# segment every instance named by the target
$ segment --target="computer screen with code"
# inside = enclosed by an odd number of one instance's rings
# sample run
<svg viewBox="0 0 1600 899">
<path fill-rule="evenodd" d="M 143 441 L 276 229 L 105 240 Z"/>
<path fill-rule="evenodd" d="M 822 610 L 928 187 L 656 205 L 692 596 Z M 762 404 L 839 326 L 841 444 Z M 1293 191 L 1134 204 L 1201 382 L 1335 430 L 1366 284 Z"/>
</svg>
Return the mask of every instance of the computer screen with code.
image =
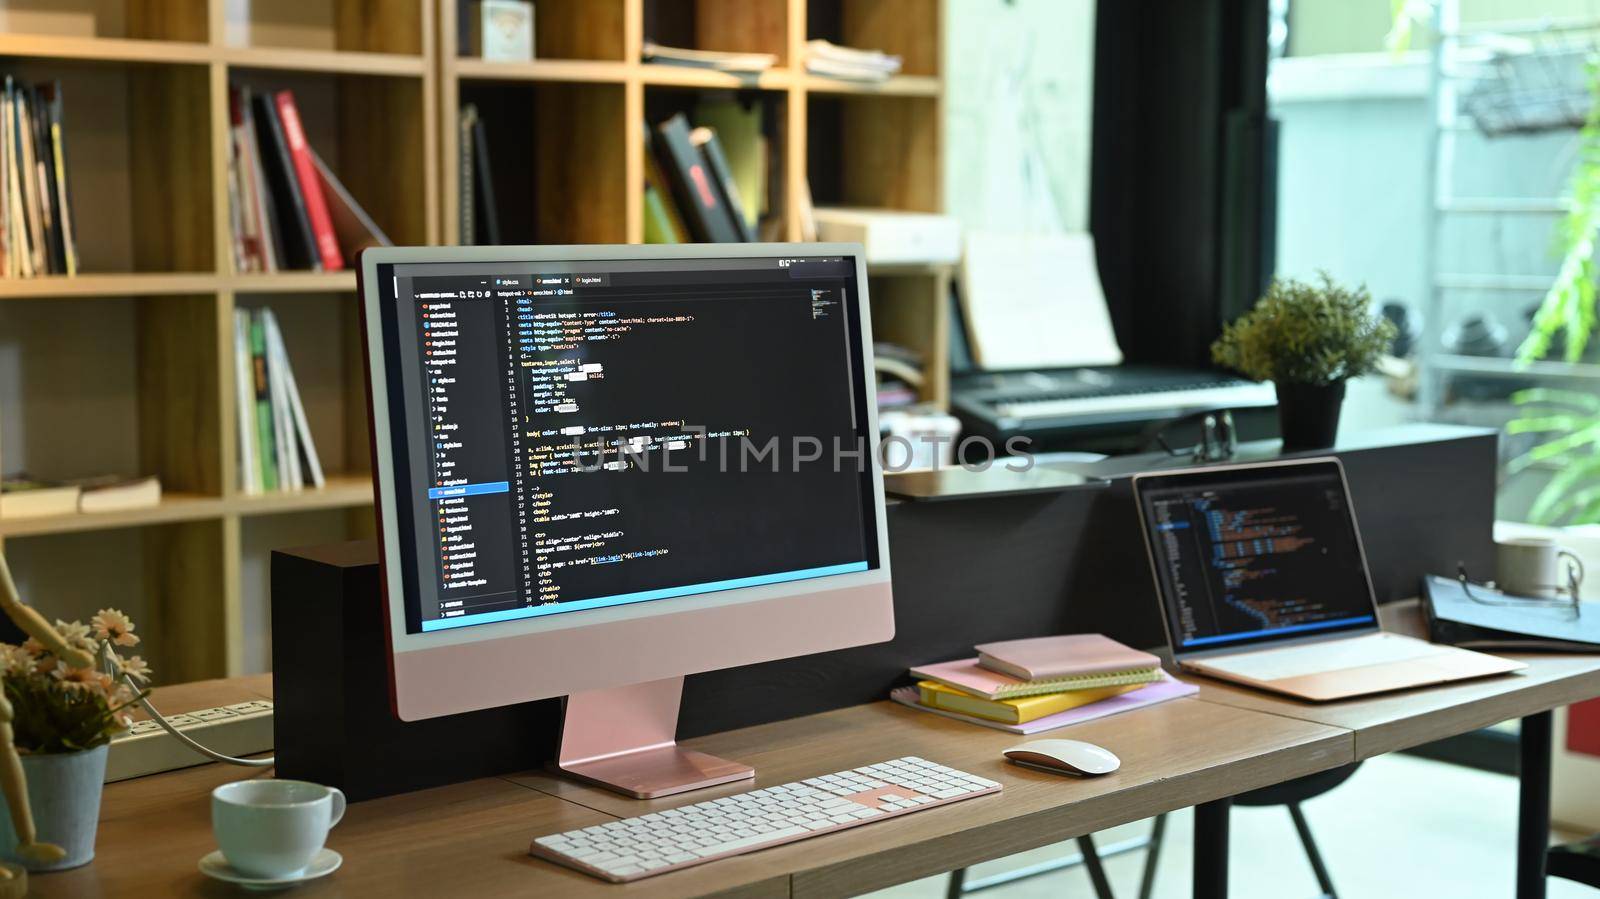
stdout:
<svg viewBox="0 0 1600 899">
<path fill-rule="evenodd" d="M 415 633 L 808 579 L 878 567 L 867 397 L 855 259 L 838 256 L 807 258 L 654 259 L 379 265 L 390 396 L 403 398 L 404 428 L 391 426 L 398 514 L 407 560 L 407 631 Z"/>
<path fill-rule="evenodd" d="M 1377 620 L 1354 520 L 1339 471 L 1332 463 L 1312 463 L 1306 466 L 1267 467 L 1149 479 L 1140 493 L 1168 627 L 1175 650 L 1207 649 L 1372 626 Z"/>
</svg>

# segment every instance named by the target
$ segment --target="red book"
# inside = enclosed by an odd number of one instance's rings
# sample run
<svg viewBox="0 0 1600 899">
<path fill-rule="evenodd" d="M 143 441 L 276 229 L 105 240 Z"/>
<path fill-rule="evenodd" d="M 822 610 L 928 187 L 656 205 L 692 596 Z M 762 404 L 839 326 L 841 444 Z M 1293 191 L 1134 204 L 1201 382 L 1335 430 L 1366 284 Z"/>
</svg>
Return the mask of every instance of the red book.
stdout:
<svg viewBox="0 0 1600 899">
<path fill-rule="evenodd" d="M 274 96 L 297 179 L 300 185 L 319 256 L 326 271 L 343 270 L 344 264 L 310 148 L 307 142 L 292 92 L 286 90 L 277 92 Z"/>
</svg>

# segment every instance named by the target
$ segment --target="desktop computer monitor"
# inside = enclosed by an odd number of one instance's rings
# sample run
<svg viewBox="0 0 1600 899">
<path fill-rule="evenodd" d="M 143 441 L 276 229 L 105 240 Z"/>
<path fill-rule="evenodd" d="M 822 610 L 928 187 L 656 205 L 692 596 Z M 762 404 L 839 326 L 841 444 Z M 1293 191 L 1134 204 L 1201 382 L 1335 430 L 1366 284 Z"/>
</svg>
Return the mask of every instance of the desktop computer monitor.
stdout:
<svg viewBox="0 0 1600 899">
<path fill-rule="evenodd" d="M 564 771 L 635 796 L 650 797 L 751 776 L 749 767 L 681 749 L 673 743 L 683 675 L 888 640 L 894 632 L 865 272 L 858 244 L 741 245 L 377 248 L 361 254 L 360 275 L 393 706 L 400 719 L 413 720 L 558 696 L 567 696 L 558 765 Z"/>
</svg>

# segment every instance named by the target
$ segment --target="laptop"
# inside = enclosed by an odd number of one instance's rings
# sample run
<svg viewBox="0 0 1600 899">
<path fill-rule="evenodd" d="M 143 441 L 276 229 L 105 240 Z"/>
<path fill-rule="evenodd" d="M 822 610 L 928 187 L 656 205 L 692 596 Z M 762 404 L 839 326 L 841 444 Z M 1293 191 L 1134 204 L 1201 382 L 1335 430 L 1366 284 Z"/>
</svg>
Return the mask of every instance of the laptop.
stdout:
<svg viewBox="0 0 1600 899">
<path fill-rule="evenodd" d="M 1202 468 L 1136 475 L 1133 484 L 1169 643 L 1180 668 L 1312 701 L 1326 701 L 1511 672 L 1525 667 L 1524 663 L 1381 631 L 1374 591 L 1342 466 L 1335 457 Z"/>
</svg>

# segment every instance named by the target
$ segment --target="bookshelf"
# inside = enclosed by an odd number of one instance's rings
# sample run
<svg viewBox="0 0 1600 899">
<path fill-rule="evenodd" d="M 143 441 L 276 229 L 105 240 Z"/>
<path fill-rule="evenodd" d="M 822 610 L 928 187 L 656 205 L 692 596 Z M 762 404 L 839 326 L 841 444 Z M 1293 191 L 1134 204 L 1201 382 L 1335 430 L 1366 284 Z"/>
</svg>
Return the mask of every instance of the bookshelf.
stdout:
<svg viewBox="0 0 1600 899">
<path fill-rule="evenodd" d="M 0 393 L 0 472 L 24 466 L 41 477 L 76 477 L 104 473 L 160 475 L 165 493 L 159 506 L 122 512 L 0 520 L 0 538 L 28 598 L 54 617 L 85 617 L 101 606 L 117 606 L 134 613 L 160 683 L 237 673 L 265 665 L 266 556 L 271 547 L 372 533 L 371 494 L 353 272 L 248 274 L 233 272 L 227 185 L 229 84 L 294 90 L 310 142 L 393 240 L 427 244 L 438 240 L 435 6 L 424 0 L 0 0 L 0 55 L 5 72 L 29 80 L 61 79 L 66 100 L 66 137 L 83 275 L 0 281 L 0 353 L 13 386 Z M 237 482 L 232 321 L 234 308 L 267 305 L 279 314 L 320 454 L 330 473 L 326 489 L 249 497 Z"/>
<path fill-rule="evenodd" d="M 440 0 L 439 73 L 441 136 L 442 239 L 453 244 L 458 235 L 460 140 L 455 124 L 462 104 L 471 101 L 490 120 L 521 122 L 488 134 L 491 157 L 534 160 L 527 177 L 506 181 L 503 164 L 493 163 L 504 240 L 509 243 L 641 242 L 643 238 L 644 122 L 655 123 L 713 93 L 760 101 L 777 115 L 780 239 L 801 239 L 797 200 L 808 180 L 817 204 L 870 206 L 919 211 L 942 211 L 939 135 L 942 93 L 938 0 L 543 0 L 535 5 L 536 60 L 494 63 L 465 55 L 466 0 Z M 937 267 L 904 267 L 870 272 L 876 336 L 921 350 L 932 374 L 922 398 L 948 406 L 948 297 L 950 271 Z M 805 41 L 814 38 L 885 50 L 904 57 L 904 73 L 878 85 L 809 75 L 802 64 Z M 737 74 L 642 62 L 641 46 L 645 40 L 709 50 L 769 52 L 780 58 L 776 68 L 757 74 Z M 539 122 L 560 122 L 565 131 L 557 141 L 541 141 L 534 130 Z"/>
<path fill-rule="evenodd" d="M 500 207 L 507 241 L 538 243 L 641 242 L 644 152 L 641 124 L 720 91 L 758 97 L 777 115 L 776 228 L 785 240 L 801 235 L 796 200 L 808 179 L 818 203 L 941 210 L 939 0 L 537 0 L 537 60 L 500 64 L 460 53 L 461 0 L 0 0 L 0 66 L 24 80 L 62 79 L 82 275 L 0 281 L 0 472 L 25 468 L 44 478 L 114 473 L 160 475 L 165 493 L 159 506 L 127 512 L 0 520 L 0 540 L 28 598 L 54 617 L 77 618 L 112 605 L 134 614 L 161 683 L 261 670 L 268 663 L 266 555 L 276 547 L 371 535 L 373 528 L 364 389 L 353 272 L 236 273 L 232 268 L 226 171 L 229 84 L 294 89 L 311 143 L 396 244 L 449 244 L 457 234 L 458 111 L 464 99 L 499 113 L 489 146 L 498 156 L 497 191 L 523 201 Z M 234 309 L 272 306 L 280 321 L 328 481 L 326 489 L 250 496 L 237 483 L 232 322 Z M 902 266 L 870 273 L 876 334 L 924 350 L 935 373 L 946 373 L 948 270 Z M 797 61 L 812 36 L 904 55 L 905 73 L 885 83 L 867 85 L 807 75 Z M 647 34 L 661 43 L 776 53 L 780 66 L 755 77 L 642 63 L 639 50 Z M 947 403 L 948 383 L 936 375 L 924 397 Z M 559 138 L 545 141 L 535 129 L 559 121 Z"/>
</svg>

